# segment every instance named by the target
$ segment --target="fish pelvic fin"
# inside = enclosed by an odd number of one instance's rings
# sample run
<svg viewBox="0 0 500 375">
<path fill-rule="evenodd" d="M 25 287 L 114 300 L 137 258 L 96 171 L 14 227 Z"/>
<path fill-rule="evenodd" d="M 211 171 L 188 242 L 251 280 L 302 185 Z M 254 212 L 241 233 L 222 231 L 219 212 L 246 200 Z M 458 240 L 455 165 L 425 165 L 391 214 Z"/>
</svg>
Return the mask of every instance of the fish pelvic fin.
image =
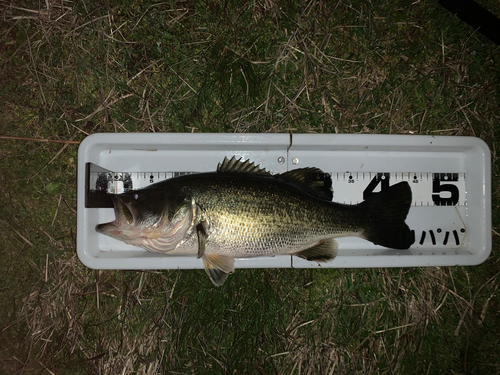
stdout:
<svg viewBox="0 0 500 375">
<path fill-rule="evenodd" d="M 216 286 L 221 286 L 226 280 L 229 274 L 234 273 L 234 258 L 222 255 L 206 254 L 203 257 L 203 261 L 206 272 L 212 282 Z"/>
<path fill-rule="evenodd" d="M 337 256 L 338 246 L 338 242 L 333 239 L 326 239 L 306 249 L 293 254 L 309 261 L 323 262 L 327 262 L 333 260 Z"/>
<path fill-rule="evenodd" d="M 411 231 L 405 221 L 411 205 L 412 199 L 412 194 L 410 186 L 407 182 L 401 182 L 371 196 L 359 205 L 366 209 L 367 227 L 361 235 L 361 236 L 377 245 L 397 249 L 408 249 L 415 241 L 414 231 Z"/>
</svg>

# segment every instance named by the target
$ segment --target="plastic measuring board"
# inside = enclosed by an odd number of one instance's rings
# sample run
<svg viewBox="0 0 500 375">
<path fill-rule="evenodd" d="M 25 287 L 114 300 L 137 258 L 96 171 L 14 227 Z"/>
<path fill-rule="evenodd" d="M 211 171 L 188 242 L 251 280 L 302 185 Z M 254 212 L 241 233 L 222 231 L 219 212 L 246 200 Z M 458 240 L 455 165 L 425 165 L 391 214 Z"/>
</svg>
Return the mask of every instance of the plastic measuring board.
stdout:
<svg viewBox="0 0 500 375">
<path fill-rule="evenodd" d="M 78 159 L 78 214 L 77 250 L 80 260 L 89 267 L 99 269 L 184 269 L 203 268 L 202 260 L 192 256 L 175 256 L 148 252 L 96 232 L 95 225 L 114 220 L 114 212 L 110 204 L 108 194 L 137 189 L 179 174 L 214 171 L 224 157 L 241 157 L 261 165 L 273 174 L 304 167 L 317 167 L 332 175 L 334 201 L 349 204 L 359 203 L 366 196 L 400 181 L 408 181 L 412 189 L 413 202 L 406 221 L 415 234 L 415 243 L 407 250 L 395 250 L 382 247 L 356 237 L 338 238 L 339 246 L 338 256 L 329 263 L 310 262 L 290 255 L 236 259 L 235 268 L 260 268 L 293 267 L 297 268 L 392 267 L 474 265 L 485 261 L 491 252 L 491 170 L 490 151 L 482 140 L 472 137 L 384 135 L 345 135 L 313 134 L 309 135 L 263 134 L 101 133 L 89 136 L 80 145 Z"/>
</svg>

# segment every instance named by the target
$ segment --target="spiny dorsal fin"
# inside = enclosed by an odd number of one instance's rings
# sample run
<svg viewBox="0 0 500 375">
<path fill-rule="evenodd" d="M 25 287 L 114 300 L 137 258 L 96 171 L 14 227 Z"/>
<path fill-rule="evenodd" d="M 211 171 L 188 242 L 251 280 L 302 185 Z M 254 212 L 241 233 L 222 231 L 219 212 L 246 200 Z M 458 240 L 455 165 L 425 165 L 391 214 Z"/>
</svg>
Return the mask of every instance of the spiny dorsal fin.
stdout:
<svg viewBox="0 0 500 375">
<path fill-rule="evenodd" d="M 276 176 L 286 181 L 297 185 L 300 187 L 305 189 L 317 197 L 330 201 L 333 199 L 332 184 L 331 176 L 323 172 L 321 169 L 309 167 L 310 168 L 301 168 L 292 170 Z"/>
<path fill-rule="evenodd" d="M 326 262 L 330 261 L 337 256 L 338 246 L 338 242 L 333 239 L 326 239 L 306 249 L 293 254 L 309 261 Z"/>
<path fill-rule="evenodd" d="M 266 175 L 270 176 L 271 173 L 262 168 L 258 165 L 256 165 L 248 160 L 241 162 L 242 158 L 238 159 L 234 156 L 229 160 L 226 156 L 223 162 L 218 164 L 217 172 L 222 173 L 242 173 L 253 174 Z"/>
</svg>

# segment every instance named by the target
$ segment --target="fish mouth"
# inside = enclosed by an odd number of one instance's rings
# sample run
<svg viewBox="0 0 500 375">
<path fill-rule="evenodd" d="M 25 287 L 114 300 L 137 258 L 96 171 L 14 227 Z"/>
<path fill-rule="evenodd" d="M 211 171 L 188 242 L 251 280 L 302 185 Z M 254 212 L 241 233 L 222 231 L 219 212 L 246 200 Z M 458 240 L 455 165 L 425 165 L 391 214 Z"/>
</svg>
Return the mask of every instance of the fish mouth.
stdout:
<svg viewBox="0 0 500 375">
<path fill-rule="evenodd" d="M 134 227 L 137 221 L 137 210 L 133 208 L 130 202 L 126 202 L 117 195 L 113 195 L 111 198 L 113 202 L 113 206 L 115 214 L 115 220 L 107 223 L 99 224 L 95 228 L 97 232 L 114 237 L 118 237 L 122 234 L 124 230 L 129 230 Z"/>
</svg>

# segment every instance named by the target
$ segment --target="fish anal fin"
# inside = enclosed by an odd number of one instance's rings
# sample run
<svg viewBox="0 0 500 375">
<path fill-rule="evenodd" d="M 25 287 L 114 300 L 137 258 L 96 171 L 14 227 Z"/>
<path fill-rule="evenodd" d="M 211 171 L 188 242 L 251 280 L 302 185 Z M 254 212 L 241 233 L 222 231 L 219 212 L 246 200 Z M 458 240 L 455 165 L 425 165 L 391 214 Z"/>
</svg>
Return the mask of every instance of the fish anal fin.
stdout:
<svg viewBox="0 0 500 375">
<path fill-rule="evenodd" d="M 205 251 L 207 235 L 204 225 L 204 222 L 200 222 L 196 227 L 197 234 L 198 240 L 198 251 L 197 258 L 201 258 L 204 255 Z"/>
<path fill-rule="evenodd" d="M 326 239 L 306 249 L 293 254 L 294 255 L 310 261 L 323 262 L 327 262 L 333 260 L 337 256 L 338 246 L 338 242 L 334 239 Z"/>
<path fill-rule="evenodd" d="M 204 254 L 203 259 L 204 266 L 207 274 L 214 285 L 219 286 L 223 285 L 229 274 L 234 273 L 234 258 L 228 256 L 220 255 L 208 254 Z"/>
</svg>

